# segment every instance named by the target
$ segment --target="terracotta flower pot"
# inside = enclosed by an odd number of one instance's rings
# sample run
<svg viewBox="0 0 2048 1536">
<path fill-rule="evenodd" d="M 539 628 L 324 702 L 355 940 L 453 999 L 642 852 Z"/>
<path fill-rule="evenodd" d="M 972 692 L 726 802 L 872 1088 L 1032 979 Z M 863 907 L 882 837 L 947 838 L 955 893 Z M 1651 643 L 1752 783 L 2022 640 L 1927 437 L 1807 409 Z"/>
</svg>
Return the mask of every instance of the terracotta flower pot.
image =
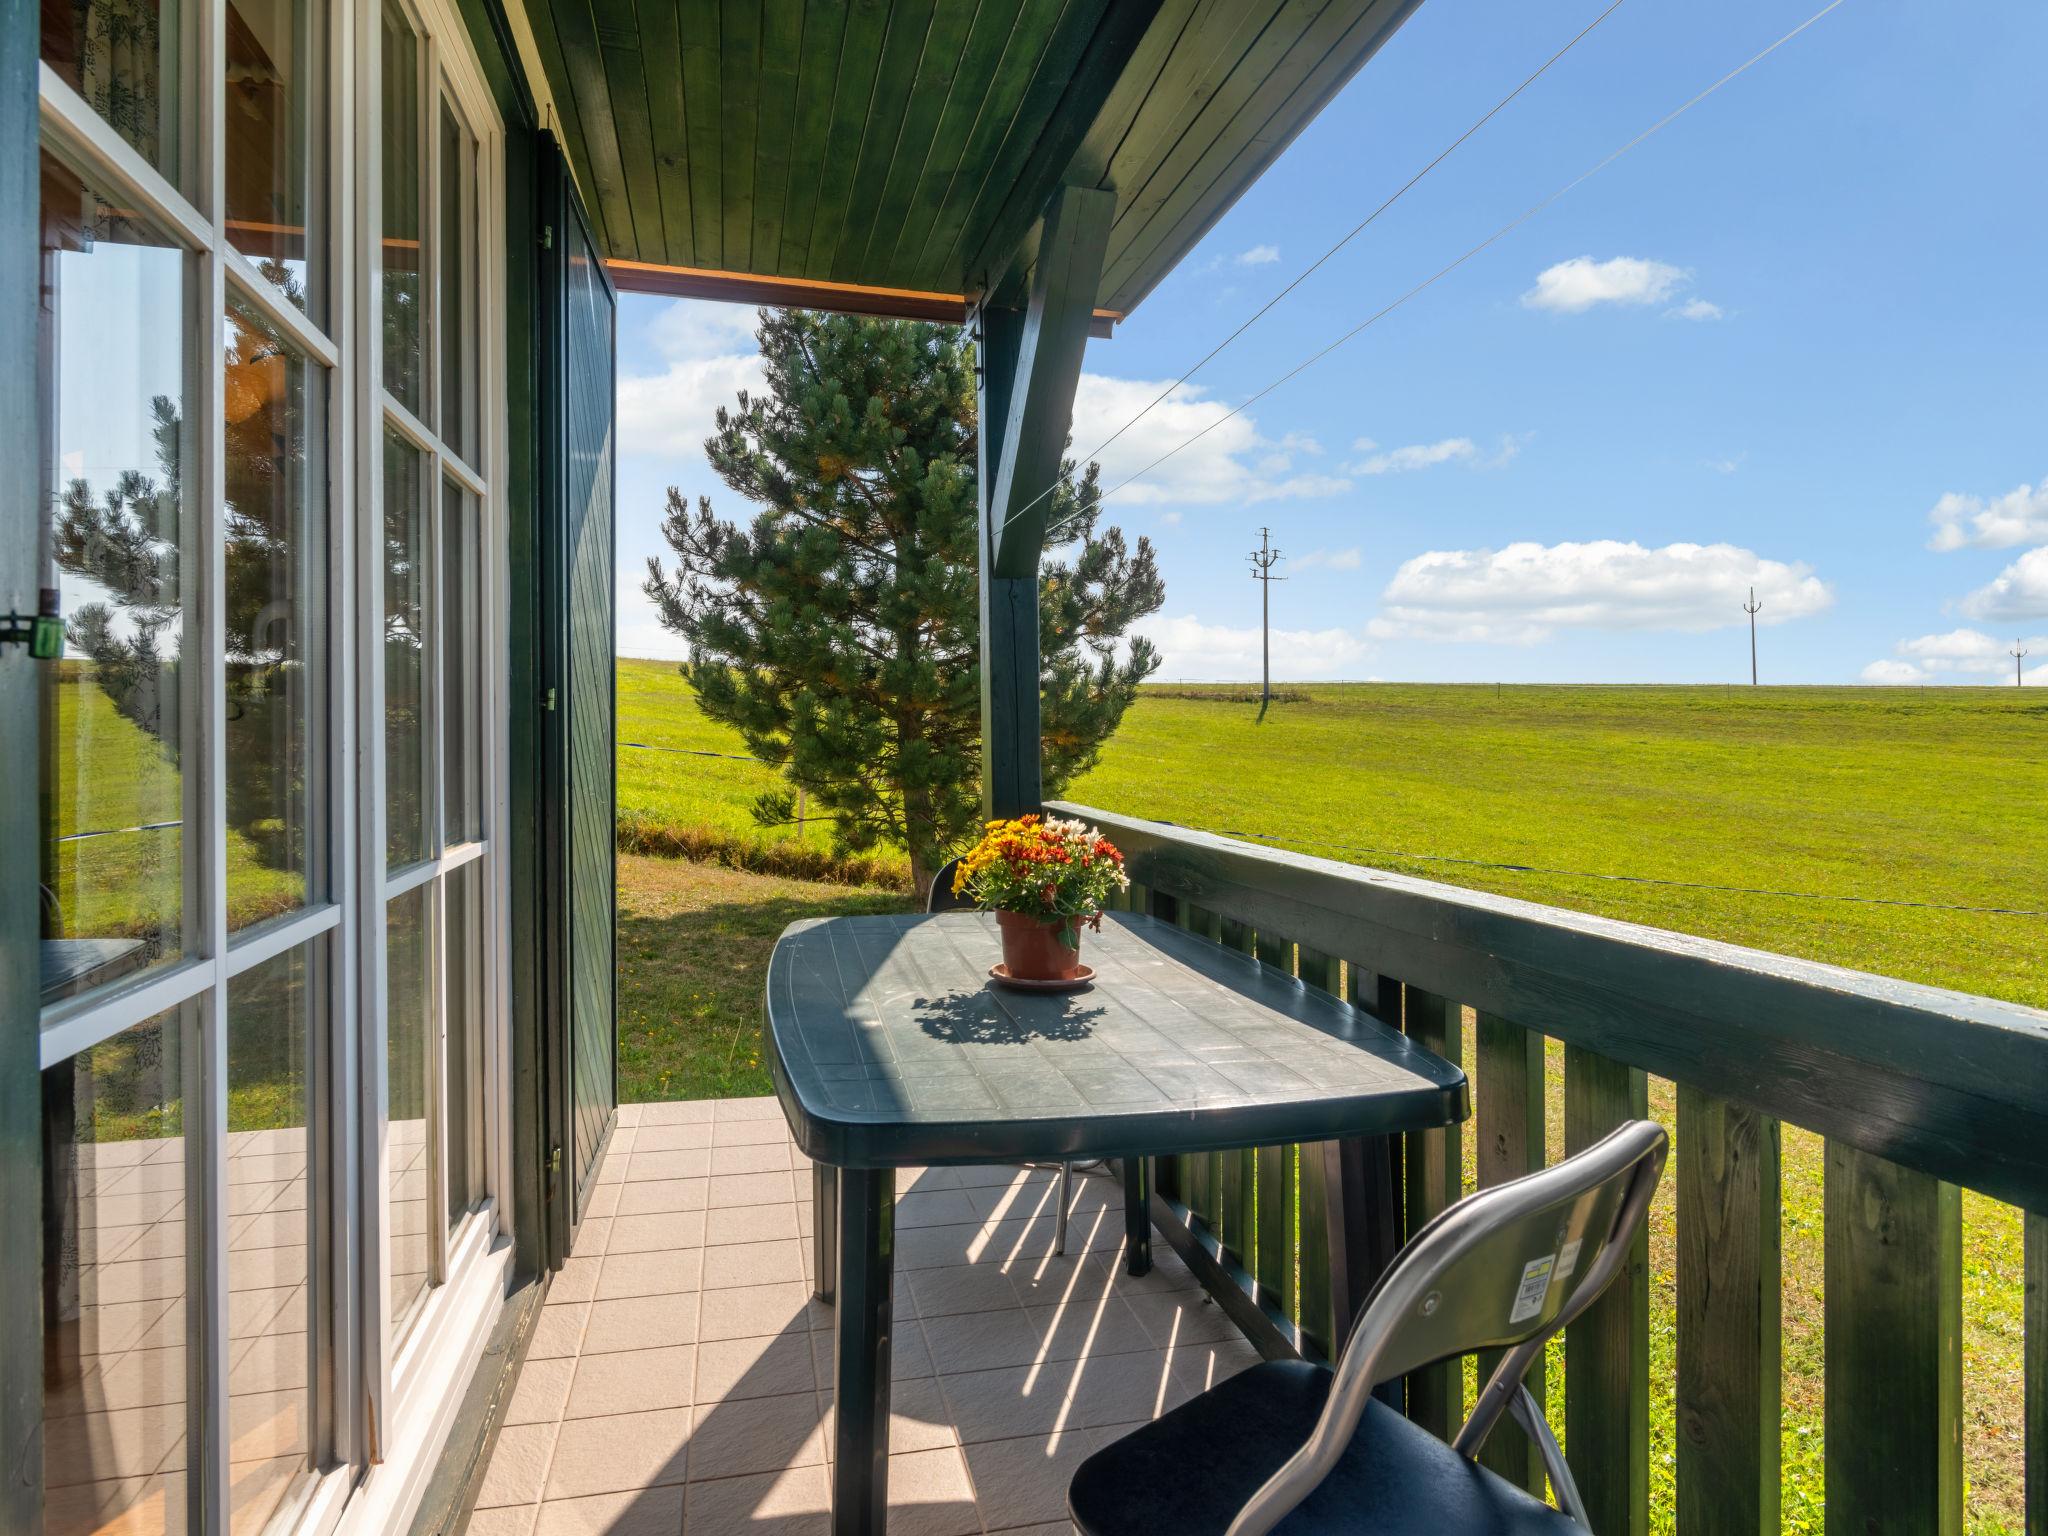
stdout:
<svg viewBox="0 0 2048 1536">
<path fill-rule="evenodd" d="M 1050 921 L 1007 910 L 996 913 L 1002 938 L 1004 966 L 1011 977 L 1020 980 L 1063 980 L 1073 975 L 1080 965 L 1080 920 L 1072 917 Z"/>
</svg>

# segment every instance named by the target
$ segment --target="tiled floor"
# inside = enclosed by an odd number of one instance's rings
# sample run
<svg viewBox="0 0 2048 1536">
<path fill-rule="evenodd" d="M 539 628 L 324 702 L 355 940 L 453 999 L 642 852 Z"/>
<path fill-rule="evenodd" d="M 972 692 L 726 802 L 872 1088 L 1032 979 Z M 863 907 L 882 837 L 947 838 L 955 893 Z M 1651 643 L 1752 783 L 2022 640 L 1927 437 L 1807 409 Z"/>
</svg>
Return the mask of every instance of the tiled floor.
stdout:
<svg viewBox="0 0 2048 1536">
<path fill-rule="evenodd" d="M 472 1536 L 767 1536 L 827 1529 L 833 1313 L 811 1298 L 811 1176 L 773 1099 L 626 1106 L 571 1260 L 555 1278 L 469 1530 Z M 1066 1258 L 1051 1256 L 1056 1178 L 1051 1172 L 989 1167 L 906 1171 L 899 1175 L 891 1531 L 897 1536 L 1066 1535 L 1065 1488 L 1075 1465 L 1096 1448 L 1257 1358 L 1171 1252 L 1156 1244 L 1154 1272 L 1135 1282 L 1122 1271 L 1121 1186 L 1107 1177 L 1077 1177 Z"/>
</svg>

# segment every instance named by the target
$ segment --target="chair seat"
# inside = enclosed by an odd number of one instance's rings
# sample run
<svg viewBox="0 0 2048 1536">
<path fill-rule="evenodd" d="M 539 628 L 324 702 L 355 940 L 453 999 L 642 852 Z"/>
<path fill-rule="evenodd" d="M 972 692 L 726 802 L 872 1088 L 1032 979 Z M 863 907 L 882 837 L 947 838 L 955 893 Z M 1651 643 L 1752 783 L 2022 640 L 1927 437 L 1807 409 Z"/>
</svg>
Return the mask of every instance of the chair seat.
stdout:
<svg viewBox="0 0 2048 1536">
<path fill-rule="evenodd" d="M 1070 1514 L 1084 1536 L 1222 1536 L 1247 1499 L 1306 1442 L 1320 1415 L 1334 1377 L 1326 1369 L 1292 1361 L 1262 1363 L 1235 1376 L 1092 1455 L 1077 1469 L 1069 1489 Z M 1375 1400 L 1370 1403 L 1343 1459 L 1319 1487 L 1276 1528 L 1276 1536 L 1307 1536 L 1311 1533 L 1369 1533 L 1373 1536 L 1587 1536 L 1583 1529 L 1556 1510 L 1454 1452 L 1448 1445 Z M 1519 1433 L 1505 1423 L 1495 1433 Z"/>
</svg>

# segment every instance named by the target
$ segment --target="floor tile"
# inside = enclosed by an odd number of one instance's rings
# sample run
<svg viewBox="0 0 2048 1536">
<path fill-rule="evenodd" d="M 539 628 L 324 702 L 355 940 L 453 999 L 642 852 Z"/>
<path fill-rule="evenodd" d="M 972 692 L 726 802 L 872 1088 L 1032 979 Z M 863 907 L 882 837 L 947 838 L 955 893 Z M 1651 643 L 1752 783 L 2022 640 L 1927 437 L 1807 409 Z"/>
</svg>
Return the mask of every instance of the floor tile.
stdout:
<svg viewBox="0 0 2048 1536">
<path fill-rule="evenodd" d="M 662 1124 L 710 1124 L 715 1117 L 717 1100 L 688 1100 L 650 1103 L 636 1106 L 639 1112 L 637 1122 L 640 1127 Z"/>
<path fill-rule="evenodd" d="M 706 1341 L 776 1334 L 828 1326 L 832 1313 L 820 1303 L 814 1307 L 809 1288 L 801 1282 L 721 1289 L 702 1293 L 699 1327 L 699 1338 Z"/>
<path fill-rule="evenodd" d="M 660 1179 L 628 1183 L 618 1188 L 615 1215 L 624 1216 L 700 1210 L 705 1209 L 708 1178 Z"/>
<path fill-rule="evenodd" d="M 889 1458 L 889 1536 L 980 1536 L 982 1524 L 964 1456 L 958 1447 L 950 1446 L 893 1455 Z"/>
<path fill-rule="evenodd" d="M 787 1142 L 779 1140 L 771 1143 L 730 1145 L 714 1147 L 711 1152 L 710 1171 L 711 1176 L 792 1170 L 792 1149 Z M 734 1129 L 748 1129 L 744 1125 Z"/>
<path fill-rule="evenodd" d="M 653 1213 L 621 1215 L 612 1219 L 607 1257 L 657 1250 L 702 1247 L 706 1228 L 706 1216 L 702 1210 L 680 1209 Z"/>
<path fill-rule="evenodd" d="M 791 1331 L 780 1334 L 706 1342 L 697 1349 L 695 1401 L 705 1403 L 815 1391 L 819 1384 L 810 1332 Z"/>
<path fill-rule="evenodd" d="M 787 1125 L 778 1112 L 776 1118 L 741 1121 L 721 1121 L 714 1125 L 711 1142 L 714 1149 L 750 1145 L 789 1145 L 790 1141 Z"/>
<path fill-rule="evenodd" d="M 635 1148 L 636 1154 L 663 1151 L 705 1149 L 712 1145 L 712 1126 L 707 1122 L 669 1125 L 650 1125 L 642 1128 L 636 1133 Z"/>
<path fill-rule="evenodd" d="M 695 1361 L 695 1347 L 685 1345 L 584 1355 L 578 1364 L 562 1417 L 569 1419 L 607 1416 L 686 1406 L 692 1402 Z"/>
<path fill-rule="evenodd" d="M 529 1343 L 526 1357 L 529 1361 L 575 1357 L 582 1345 L 584 1329 L 589 1317 L 591 1303 L 544 1306 Z"/>
<path fill-rule="evenodd" d="M 814 1465 L 774 1472 L 721 1479 L 690 1486 L 684 1525 L 685 1536 L 815 1536 L 826 1536 L 830 1526 L 830 1490 L 824 1470 Z"/>
<path fill-rule="evenodd" d="M 695 1293 L 699 1288 L 704 1249 L 693 1247 L 610 1254 L 604 1261 L 604 1269 L 595 1289 L 595 1299 L 602 1301 L 661 1294 Z"/>
<path fill-rule="evenodd" d="M 698 1295 L 693 1293 L 639 1296 L 599 1301 L 591 1305 L 581 1348 L 584 1356 L 695 1343 L 698 1335 Z"/>
<path fill-rule="evenodd" d="M 991 1516 L 1014 1524 L 1053 1523 L 1054 1529 L 1066 1514 L 1066 1490 L 1075 1470 L 1085 1458 L 1135 1425 L 1071 1431 L 1050 1442 L 1042 1437 L 1021 1438 L 967 1445 L 964 1449 L 978 1502 L 987 1524 Z"/>
<path fill-rule="evenodd" d="M 540 1506 L 532 1536 L 679 1536 L 684 1522 L 684 1489 L 679 1485 L 548 1502 Z"/>
<path fill-rule="evenodd" d="M 531 1536 L 539 1510 L 539 1505 L 526 1505 L 476 1509 L 472 1511 L 464 1529 L 467 1536 Z"/>
<path fill-rule="evenodd" d="M 530 1353 L 520 1369 L 514 1391 L 505 1411 L 504 1422 L 509 1425 L 552 1423 L 562 1418 L 571 1383 L 577 1373 L 577 1362 L 571 1358 L 533 1358 Z"/>
<path fill-rule="evenodd" d="M 784 1171 L 766 1173 L 728 1174 L 712 1177 L 709 1182 L 708 1203 L 711 1208 L 746 1206 L 792 1202 L 795 1198 L 795 1182 L 791 1173 Z"/>
<path fill-rule="evenodd" d="M 707 1246 L 735 1243 L 745 1243 L 798 1238 L 801 1234 L 796 1212 L 801 1208 L 789 1203 L 777 1203 L 768 1205 L 726 1207 L 706 1212 L 705 1239 Z"/>
<path fill-rule="evenodd" d="M 507 1425 L 500 1430 L 475 1503 L 480 1508 L 534 1503 L 541 1495 L 557 1435 L 557 1424 Z"/>
<path fill-rule="evenodd" d="M 565 1421 L 561 1428 L 544 1493 L 549 1500 L 628 1491 L 683 1482 L 690 1457 L 692 1411 L 686 1407 L 642 1413 Z"/>
<path fill-rule="evenodd" d="M 777 1471 L 824 1462 L 820 1401 L 816 1392 L 737 1400 L 698 1407 L 695 1412 L 690 1451 L 691 1481 Z"/>
<path fill-rule="evenodd" d="M 709 1171 L 710 1152 L 702 1149 L 687 1149 L 636 1154 L 625 1177 L 627 1182 L 706 1177 Z"/>
<path fill-rule="evenodd" d="M 704 1255 L 701 1289 L 707 1291 L 738 1286 L 803 1281 L 805 1273 L 802 1245 L 796 1238 L 775 1241 L 724 1245 L 706 1248 Z"/>
</svg>

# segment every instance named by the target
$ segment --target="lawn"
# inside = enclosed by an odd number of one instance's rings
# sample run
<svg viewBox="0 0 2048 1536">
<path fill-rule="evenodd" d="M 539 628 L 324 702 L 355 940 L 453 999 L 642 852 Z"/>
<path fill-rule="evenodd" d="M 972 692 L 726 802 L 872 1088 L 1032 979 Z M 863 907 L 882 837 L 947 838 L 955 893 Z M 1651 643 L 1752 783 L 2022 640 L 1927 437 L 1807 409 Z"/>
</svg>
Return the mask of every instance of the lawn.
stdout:
<svg viewBox="0 0 2048 1536">
<path fill-rule="evenodd" d="M 1436 879 L 2040 1006 L 2048 1005 L 2048 919 L 1963 908 L 2048 909 L 2047 695 L 2008 690 L 1478 688 L 1316 685 L 1260 722 L 1254 705 L 1154 693 L 1140 700 L 1097 768 L 1067 793 L 1082 802 Z M 775 933 L 797 915 L 885 909 L 905 898 L 641 859 L 621 859 L 621 1091 L 626 1098 L 767 1092 L 757 1053 L 762 968 Z M 1965 1195 L 1965 1452 L 1971 1532 L 1988 1536 L 2019 1528 L 2022 1449 L 2020 1220 L 2012 1209 Z M 1819 1138 L 1788 1128 L 1783 1151 L 1785 1529 L 1819 1531 L 1822 1519 L 1822 1158 Z M 758 765 L 622 749 L 620 807 L 752 834 L 747 806 L 772 780 Z M 1652 1221 L 1653 1502 L 1660 1532 L 1672 1529 L 1675 1179 L 1668 1175 Z M 711 752 L 743 752 L 735 736 L 701 719 L 672 664 L 626 661 L 620 670 L 621 738 Z M 1652 1112 L 1669 1126 L 1675 1110 L 1670 1084 L 1652 1082 Z M 1552 1045 L 1552 1121 L 1561 1115 L 1561 1051 Z"/>
</svg>

